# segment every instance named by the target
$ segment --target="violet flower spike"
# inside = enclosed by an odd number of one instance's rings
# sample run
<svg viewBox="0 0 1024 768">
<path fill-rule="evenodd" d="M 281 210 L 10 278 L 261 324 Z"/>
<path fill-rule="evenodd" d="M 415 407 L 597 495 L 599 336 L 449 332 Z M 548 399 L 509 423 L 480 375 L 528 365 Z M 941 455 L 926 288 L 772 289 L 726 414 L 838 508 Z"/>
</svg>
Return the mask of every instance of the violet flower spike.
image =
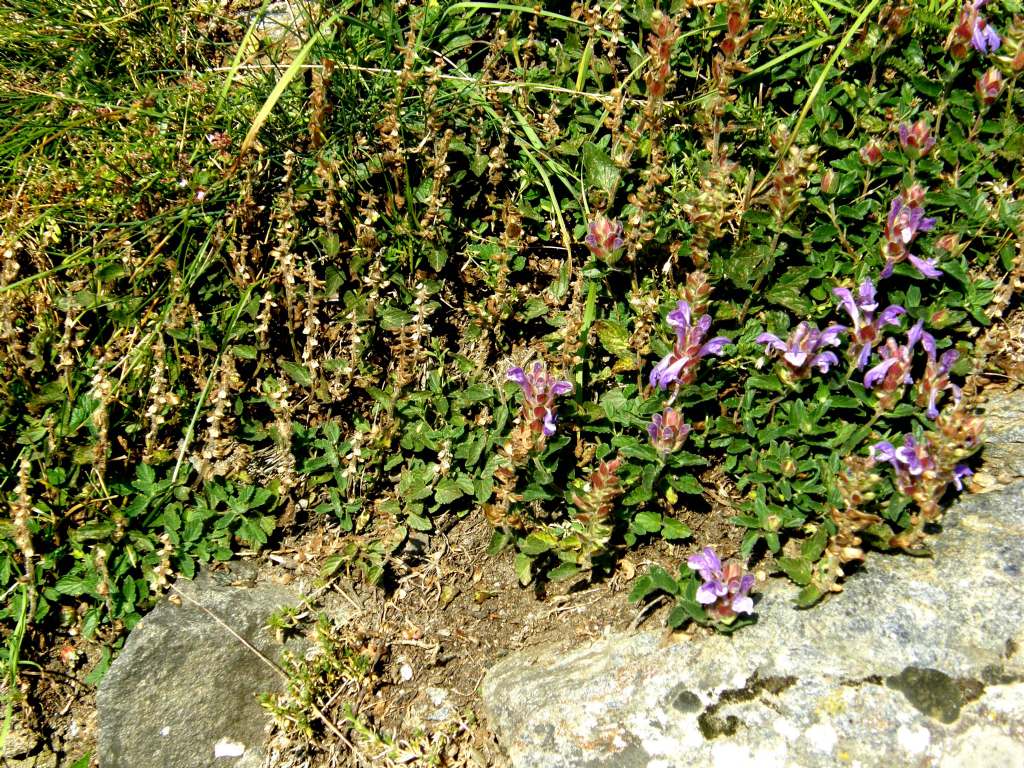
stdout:
<svg viewBox="0 0 1024 768">
<path fill-rule="evenodd" d="M 955 403 L 959 403 L 961 396 L 961 389 L 950 381 L 949 374 L 960 354 L 954 349 L 950 349 L 938 357 L 934 339 L 929 334 L 923 334 L 922 343 L 928 355 L 928 360 L 925 371 L 918 383 L 917 405 L 927 405 L 926 415 L 931 419 L 937 419 L 939 414 L 937 403 L 938 397 L 946 390 L 951 391 Z"/>
<path fill-rule="evenodd" d="M 936 222 L 935 218 L 924 217 L 924 207 L 907 204 L 901 194 L 893 200 L 883 232 L 885 240 L 882 248 L 886 263 L 880 277 L 885 278 L 891 276 L 895 264 L 907 259 L 926 277 L 933 278 L 940 276 L 942 272 L 936 268 L 934 260 L 928 260 L 912 255 L 908 249 L 920 232 L 932 231 Z"/>
<path fill-rule="evenodd" d="M 555 433 L 557 417 L 555 398 L 573 392 L 573 384 L 565 380 L 557 380 L 547 372 L 543 363 L 537 360 L 528 374 L 520 367 L 511 368 L 507 373 L 508 380 L 518 383 L 524 392 L 523 412 L 524 418 L 531 431 L 549 437 Z"/>
<path fill-rule="evenodd" d="M 909 384 L 913 381 L 910 372 L 912 364 L 913 347 L 925 337 L 931 339 L 931 335 L 923 331 L 923 319 L 908 330 L 907 341 L 904 345 L 897 345 L 894 339 L 890 337 L 879 351 L 882 361 L 867 372 L 864 378 L 864 384 L 866 388 L 872 389 L 879 384 L 888 389 L 893 389 L 904 384 Z"/>
<path fill-rule="evenodd" d="M 900 316 L 906 313 L 905 309 L 898 305 L 890 305 L 875 317 L 878 306 L 875 287 L 869 278 L 860 283 L 856 299 L 848 288 L 840 287 L 833 289 L 833 294 L 840 299 L 840 305 L 847 313 L 852 320 L 850 354 L 856 362 L 857 370 L 863 369 L 868 362 L 875 344 L 879 338 L 882 329 L 888 325 L 898 325 Z"/>
<path fill-rule="evenodd" d="M 771 333 L 762 333 L 754 341 L 765 345 L 765 354 L 769 356 L 778 353 L 784 366 L 784 377 L 791 382 L 805 378 L 811 374 L 811 368 L 816 367 L 822 374 L 827 373 L 831 366 L 838 364 L 838 358 L 833 351 L 819 351 L 826 346 L 837 346 L 839 342 L 839 335 L 847 330 L 845 326 L 833 325 L 822 331 L 806 321 L 802 321 L 790 334 L 786 341 Z"/>
<path fill-rule="evenodd" d="M 716 337 L 702 344 L 703 339 L 710 328 L 712 318 L 708 315 L 702 315 L 695 323 L 691 323 L 691 310 L 687 301 L 680 299 L 675 309 L 668 314 L 666 320 L 669 325 L 675 329 L 677 338 L 673 348 L 655 367 L 650 375 L 649 381 L 651 386 L 664 390 L 673 382 L 677 387 L 692 383 L 696 375 L 696 367 L 701 358 L 709 354 L 721 355 L 724 347 L 733 342 L 724 336 Z"/>
<path fill-rule="evenodd" d="M 697 589 L 696 598 L 699 603 L 705 606 L 708 613 L 712 618 L 727 624 L 733 621 L 739 613 L 753 613 L 753 602 L 748 594 L 754 583 L 754 577 L 750 574 L 744 574 L 739 562 L 730 561 L 723 565 L 717 555 L 711 547 L 705 547 L 702 553 L 691 556 L 687 561 L 688 567 L 697 571 L 704 583 Z"/>
</svg>

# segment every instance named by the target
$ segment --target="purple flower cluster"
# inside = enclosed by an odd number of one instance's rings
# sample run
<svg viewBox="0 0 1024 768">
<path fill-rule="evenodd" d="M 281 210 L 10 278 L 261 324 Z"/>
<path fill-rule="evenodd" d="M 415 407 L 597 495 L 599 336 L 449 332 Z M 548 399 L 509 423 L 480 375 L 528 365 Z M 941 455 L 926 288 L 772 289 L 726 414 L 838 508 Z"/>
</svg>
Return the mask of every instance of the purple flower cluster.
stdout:
<svg viewBox="0 0 1024 768">
<path fill-rule="evenodd" d="M 949 374 L 960 354 L 951 348 L 938 357 L 934 338 L 925 332 L 922 336 L 922 344 L 927 352 L 928 358 L 924 374 L 918 382 L 917 399 L 917 405 L 927 406 L 926 414 L 929 418 L 934 419 L 938 418 L 937 400 L 943 391 L 949 390 L 953 394 L 954 402 L 959 403 L 961 395 L 960 388 L 950 381 Z"/>
<path fill-rule="evenodd" d="M 531 431 L 546 437 L 553 435 L 555 431 L 557 418 L 555 398 L 573 392 L 573 386 L 569 381 L 556 379 L 547 373 L 545 366 L 542 362 L 536 361 L 529 373 L 518 367 L 511 368 L 507 373 L 507 379 L 521 385 L 524 394 L 523 411 L 525 422 Z"/>
<path fill-rule="evenodd" d="M 923 321 L 919 321 L 908 331 L 906 344 L 899 345 L 891 336 L 879 350 L 881 362 L 867 371 L 864 378 L 864 384 L 866 388 L 875 390 L 879 397 L 880 406 L 890 410 L 899 399 L 905 386 L 913 383 L 911 372 L 913 363 L 913 349 L 924 337 L 928 339 L 927 343 L 935 344 L 933 338 L 923 330 Z"/>
<path fill-rule="evenodd" d="M 822 373 L 827 373 L 831 366 L 839 363 L 835 353 L 831 351 L 820 351 L 827 346 L 837 346 L 839 342 L 839 335 L 847 329 L 843 326 L 833 325 L 822 331 L 808 322 L 802 321 L 790 334 L 786 342 L 771 333 L 762 333 L 756 338 L 756 342 L 765 345 L 765 353 L 770 356 L 774 353 L 780 353 L 784 376 L 790 382 L 803 379 L 810 375 L 812 368 L 816 368 Z"/>
<path fill-rule="evenodd" d="M 936 222 L 934 218 L 924 217 L 924 209 L 917 202 L 923 201 L 924 190 L 916 185 L 908 191 L 906 201 L 901 194 L 893 200 L 884 230 L 885 241 L 882 250 L 886 263 L 880 277 L 885 278 L 890 276 L 896 263 L 908 259 L 925 277 L 934 278 L 939 276 L 943 273 L 935 267 L 934 260 L 923 259 L 910 253 L 909 248 L 919 233 L 932 230 Z"/>
<path fill-rule="evenodd" d="M 723 336 L 716 337 L 703 344 L 703 339 L 710 328 L 712 318 L 708 315 L 702 315 L 695 323 L 691 323 L 691 312 L 689 302 L 680 299 L 675 310 L 669 313 L 666 319 L 669 325 L 674 328 L 677 338 L 673 348 L 656 366 L 650 375 L 650 386 L 664 390 L 674 383 L 676 387 L 692 383 L 696 376 L 696 367 L 700 360 L 708 354 L 721 355 L 725 345 L 730 344 L 731 340 Z"/>
<path fill-rule="evenodd" d="M 711 617 L 723 623 L 731 623 L 739 613 L 753 613 L 753 602 L 748 594 L 754 583 L 754 577 L 750 574 L 744 574 L 741 565 L 735 561 L 728 561 L 724 566 L 715 552 L 711 547 L 705 547 L 703 551 L 688 558 L 687 563 L 689 568 L 698 572 L 703 582 L 696 594 L 697 601 L 704 606 Z"/>
<path fill-rule="evenodd" d="M 871 459 L 887 461 L 894 468 L 898 490 L 905 495 L 917 499 L 920 495 L 918 486 L 924 481 L 933 482 L 937 473 L 937 463 L 930 450 L 930 444 L 926 441 L 918 441 L 913 435 L 907 434 L 904 438 L 904 445 L 898 448 L 888 441 L 882 441 L 872 446 L 870 450 Z M 974 473 L 965 465 L 956 465 L 949 479 L 959 491 L 963 488 L 962 480 Z"/>
<path fill-rule="evenodd" d="M 840 298 L 840 304 L 850 317 L 852 322 L 850 330 L 850 355 L 856 362 L 857 370 L 863 369 L 868 362 L 872 351 L 884 327 L 888 325 L 898 325 L 900 316 L 906 313 L 905 309 L 898 305 L 890 305 L 875 316 L 878 306 L 875 287 L 870 279 L 865 279 L 859 286 L 856 299 L 849 289 L 841 287 L 833 289 L 833 294 Z"/>
</svg>

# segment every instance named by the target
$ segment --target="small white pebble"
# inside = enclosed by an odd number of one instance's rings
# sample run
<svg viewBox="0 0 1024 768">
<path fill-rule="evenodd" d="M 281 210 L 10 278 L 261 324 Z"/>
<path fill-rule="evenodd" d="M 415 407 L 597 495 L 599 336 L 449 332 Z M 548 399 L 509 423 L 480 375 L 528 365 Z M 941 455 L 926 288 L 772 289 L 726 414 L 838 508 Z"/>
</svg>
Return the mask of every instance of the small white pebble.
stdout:
<svg viewBox="0 0 1024 768">
<path fill-rule="evenodd" d="M 400 675 L 402 680 L 406 682 L 410 681 L 413 676 L 413 669 L 407 662 L 401 666 L 400 671 Z"/>
<path fill-rule="evenodd" d="M 166 737 L 170 735 L 170 727 L 168 726 L 164 726 L 159 732 L 161 737 Z"/>
<path fill-rule="evenodd" d="M 222 739 L 214 745 L 214 758 L 231 757 L 241 757 L 245 752 L 245 746 L 240 743 L 230 741 L 226 739 Z"/>
<path fill-rule="evenodd" d="M 825 753 L 831 753 L 835 747 L 838 740 L 837 734 L 833 726 L 827 723 L 817 723 L 806 730 L 805 735 L 813 748 L 818 751 Z"/>
<path fill-rule="evenodd" d="M 930 733 L 928 729 L 922 726 L 913 728 L 903 725 L 897 730 L 897 740 L 901 747 L 906 751 L 912 754 L 918 754 L 926 750 L 930 742 Z"/>
</svg>

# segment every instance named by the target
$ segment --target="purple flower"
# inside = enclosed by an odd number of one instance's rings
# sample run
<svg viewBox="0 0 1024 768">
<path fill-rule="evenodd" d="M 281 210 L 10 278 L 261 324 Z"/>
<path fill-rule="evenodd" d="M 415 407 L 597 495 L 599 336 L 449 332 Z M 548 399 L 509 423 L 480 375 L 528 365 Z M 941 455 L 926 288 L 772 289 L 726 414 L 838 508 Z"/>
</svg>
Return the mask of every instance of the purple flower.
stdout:
<svg viewBox="0 0 1024 768">
<path fill-rule="evenodd" d="M 925 217 L 923 206 L 907 204 L 902 196 L 897 196 L 892 203 L 884 229 L 885 241 L 882 248 L 883 254 L 886 258 L 886 264 L 880 276 L 884 278 L 891 276 L 895 264 L 907 259 L 925 276 L 932 278 L 940 276 L 942 272 L 935 267 L 934 260 L 926 260 L 910 254 L 909 247 L 919 233 L 932 230 L 937 219 Z M 923 190 L 919 190 L 914 197 L 923 198 Z"/>
<path fill-rule="evenodd" d="M 691 429 L 689 425 L 684 422 L 681 413 L 671 407 L 667 407 L 662 413 L 652 415 L 652 421 L 647 428 L 652 444 L 659 453 L 666 455 L 675 451 L 682 447 Z"/>
<path fill-rule="evenodd" d="M 588 234 L 585 238 L 585 243 L 595 258 L 610 265 L 616 263 L 620 257 L 619 253 L 624 243 L 622 236 L 623 228 L 621 223 L 607 218 L 600 214 L 588 224 Z"/>
<path fill-rule="evenodd" d="M 934 339 L 928 334 L 923 334 L 922 343 L 928 355 L 928 360 L 925 372 L 918 382 L 917 405 L 927 405 L 926 415 L 932 419 L 938 418 L 937 400 L 943 391 L 951 390 L 955 403 L 960 403 L 961 389 L 950 381 L 949 374 L 959 355 L 955 349 L 947 350 L 938 358 Z"/>
<path fill-rule="evenodd" d="M 979 9 L 986 4 L 988 0 L 975 0 L 964 5 L 956 23 L 947 37 L 946 46 L 956 58 L 964 58 L 968 52 L 968 43 L 977 51 L 984 54 L 992 53 L 1000 48 L 1001 40 L 997 33 L 979 13 Z"/>
<path fill-rule="evenodd" d="M 879 348 L 879 354 L 882 359 L 880 363 L 868 370 L 864 378 L 864 387 L 878 391 L 880 408 L 889 409 L 893 408 L 901 395 L 905 386 L 913 383 L 911 372 L 913 360 L 913 349 L 923 338 L 925 346 L 935 343 L 933 337 L 923 330 L 923 319 L 913 326 L 908 333 L 905 345 L 900 345 L 891 337 L 887 339 L 885 345 Z"/>
<path fill-rule="evenodd" d="M 852 320 L 850 354 L 856 360 L 857 368 L 862 369 L 868 363 L 871 352 L 883 328 L 888 325 L 898 325 L 900 316 L 907 311 L 899 305 L 890 305 L 875 317 L 878 306 L 875 287 L 870 279 L 865 279 L 859 286 L 856 299 L 849 289 L 841 287 L 834 288 L 832 293 L 840 299 L 840 304 Z"/>
<path fill-rule="evenodd" d="M 1001 40 L 995 29 L 992 28 L 983 17 L 979 14 L 974 16 L 971 32 L 971 45 L 979 52 L 985 54 L 992 53 L 1000 48 Z M 972 5 L 976 10 L 986 3 L 977 1 Z"/>
<path fill-rule="evenodd" d="M 812 368 L 816 367 L 822 373 L 827 373 L 830 366 L 838 364 L 838 358 L 833 351 L 819 351 L 826 346 L 837 346 L 839 342 L 839 335 L 847 329 L 843 326 L 833 325 L 822 331 L 804 320 L 791 332 L 787 342 L 770 333 L 762 333 L 756 338 L 756 342 L 766 345 L 765 354 L 771 356 L 775 353 L 781 354 L 781 361 L 784 365 L 783 375 L 790 382 L 805 378 L 810 375 Z"/>
<path fill-rule="evenodd" d="M 709 354 L 721 355 L 724 346 L 731 343 L 730 339 L 720 336 L 701 344 L 711 325 L 711 317 L 703 314 L 695 324 L 691 324 L 691 311 L 687 301 L 680 299 L 676 308 L 667 315 L 667 323 L 675 329 L 677 337 L 674 347 L 655 367 L 650 376 L 650 386 L 665 390 L 673 381 L 677 387 L 692 383 L 696 375 L 696 367 L 701 358 Z"/>
<path fill-rule="evenodd" d="M 687 563 L 688 567 L 697 571 L 704 583 L 697 589 L 696 598 L 713 618 L 725 623 L 731 623 L 739 613 L 753 613 L 753 602 L 748 594 L 754 583 L 754 577 L 750 574 L 743 574 L 742 568 L 737 561 L 729 561 L 723 566 L 718 556 L 711 547 L 705 547 L 703 551 L 688 558 Z"/>
<path fill-rule="evenodd" d="M 518 367 L 511 368 L 507 373 L 507 379 L 521 385 L 524 395 L 523 412 L 526 423 L 534 433 L 550 436 L 555 433 L 557 417 L 555 398 L 573 392 L 573 386 L 569 381 L 556 379 L 548 374 L 543 363 L 537 360 L 529 373 Z"/>
</svg>

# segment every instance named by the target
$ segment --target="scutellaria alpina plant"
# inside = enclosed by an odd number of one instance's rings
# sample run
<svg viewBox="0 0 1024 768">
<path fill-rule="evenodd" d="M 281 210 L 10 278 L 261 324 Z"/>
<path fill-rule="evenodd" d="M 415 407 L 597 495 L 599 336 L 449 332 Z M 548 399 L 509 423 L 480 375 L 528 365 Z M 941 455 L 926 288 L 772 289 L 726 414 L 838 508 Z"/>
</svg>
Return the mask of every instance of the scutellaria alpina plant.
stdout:
<svg viewBox="0 0 1024 768">
<path fill-rule="evenodd" d="M 964 463 L 979 447 L 982 421 L 965 413 L 961 408 L 946 408 L 936 421 L 935 428 L 921 435 L 906 434 L 899 447 L 888 441 L 880 441 L 870 448 L 871 459 L 889 463 L 892 469 L 896 487 L 899 492 L 913 501 L 917 509 L 910 517 L 910 525 L 888 541 L 890 546 L 909 549 L 919 546 L 923 538 L 924 523 L 937 521 L 941 515 L 940 501 L 951 483 L 959 490 L 963 488 L 963 480 L 972 474 L 972 470 Z"/>
<path fill-rule="evenodd" d="M 807 321 L 802 321 L 791 332 L 788 338 L 784 341 L 777 336 L 767 332 L 760 334 L 756 339 L 757 343 L 765 345 L 765 354 L 771 357 L 778 357 L 781 365 L 780 376 L 788 384 L 808 378 L 815 368 L 821 374 L 827 373 L 832 366 L 838 364 L 838 358 L 834 351 L 824 348 L 839 345 L 841 336 L 847 329 L 843 326 L 833 325 L 822 331 Z"/>
<path fill-rule="evenodd" d="M 745 574 L 740 563 L 734 560 L 727 561 L 724 565 L 712 547 L 705 547 L 703 551 L 688 558 L 687 566 L 698 573 L 703 581 L 696 594 L 697 601 L 704 606 L 708 614 L 713 620 L 727 624 L 733 622 L 739 614 L 749 614 L 753 612 L 753 601 L 749 593 L 754 584 L 753 574 Z"/>
<path fill-rule="evenodd" d="M 925 337 L 932 338 L 923 329 L 923 321 L 919 321 L 908 331 L 905 343 L 901 345 L 891 337 L 887 338 L 884 344 L 878 350 L 881 361 L 866 372 L 864 376 L 864 386 L 874 391 L 878 397 L 879 409 L 890 410 L 899 402 L 906 387 L 914 382 L 912 374 L 914 359 L 914 348 Z"/>
<path fill-rule="evenodd" d="M 958 350 L 950 349 L 937 356 L 935 340 L 928 334 L 922 334 L 922 344 L 927 354 L 927 361 L 925 370 L 918 380 L 916 386 L 917 393 L 916 404 L 926 408 L 925 414 L 931 419 L 938 419 L 939 412 L 937 406 L 938 400 L 945 391 L 950 391 L 954 404 L 959 404 L 961 396 L 960 388 L 950 380 L 950 373 L 959 356 Z"/>
<path fill-rule="evenodd" d="M 888 325 L 899 325 L 901 316 L 906 315 L 906 310 L 898 305 L 890 305 L 878 313 L 879 305 L 874 284 L 869 277 L 858 286 L 856 298 L 848 288 L 840 287 L 833 289 L 833 294 L 840 299 L 840 305 L 850 317 L 851 323 L 849 330 L 849 356 L 858 370 L 863 369 L 868 362 L 875 346 L 880 339 L 883 329 Z"/>
<path fill-rule="evenodd" d="M 548 373 L 545 364 L 537 360 L 527 373 L 522 367 L 511 368 L 507 373 L 507 378 L 521 387 L 523 395 L 522 419 L 531 432 L 538 436 L 549 437 L 556 433 L 557 409 L 556 398 L 573 392 L 573 384 L 566 380 L 559 380 Z"/>
<path fill-rule="evenodd" d="M 727 337 L 717 336 L 704 343 L 703 340 L 710 328 L 712 320 L 710 315 L 702 315 L 693 323 L 688 301 L 680 300 L 675 309 L 667 314 L 666 321 L 676 332 L 676 340 L 672 350 L 657 364 L 650 374 L 649 381 L 651 386 L 663 390 L 674 387 L 674 392 L 678 392 L 679 387 L 692 383 L 696 377 L 696 369 L 701 359 L 708 355 L 722 355 L 725 346 L 732 342 Z"/>
<path fill-rule="evenodd" d="M 890 277 L 896 264 L 908 260 L 924 277 L 935 278 L 941 276 L 942 272 L 935 265 L 934 261 L 921 258 L 912 254 L 909 249 L 919 234 L 933 229 L 937 219 L 925 217 L 923 207 L 919 204 L 913 204 L 919 197 L 923 197 L 923 192 L 918 192 L 919 188 L 912 188 L 908 195 L 912 192 L 917 192 L 911 201 L 905 200 L 904 196 L 899 195 L 893 199 L 885 225 L 883 234 L 884 238 L 882 249 L 886 262 L 880 276 L 882 278 Z"/>
<path fill-rule="evenodd" d="M 618 262 L 621 256 L 624 243 L 622 236 L 623 230 L 622 224 L 602 216 L 598 216 L 588 224 L 588 233 L 584 241 L 594 258 L 608 265 L 613 265 Z"/>
<path fill-rule="evenodd" d="M 31 618 L 32 639 L 93 637 L 134 624 L 174 577 L 314 527 L 336 529 L 343 548 L 330 567 L 384 585 L 391 569 L 416 568 L 409 531 L 427 534 L 481 513 L 493 528 L 492 553 L 509 546 L 519 582 L 615 573 L 629 548 L 656 537 L 668 546 L 699 531 L 738 530 L 739 558 L 758 558 L 822 597 L 840 585 L 843 567 L 878 549 L 923 544 L 925 514 L 900 493 L 891 461 L 848 465 L 878 443 L 926 445 L 946 504 L 970 456 L 970 409 L 984 370 L 1017 378 L 1005 317 L 1017 310 L 1024 287 L 1019 249 L 1022 23 L 1009 4 L 888 2 L 858 18 L 827 2 L 812 15 L 799 3 L 751 3 L 579 4 L 561 14 L 465 4 L 373 3 L 349 10 L 359 23 L 334 26 L 303 67 L 281 69 L 281 84 L 304 72 L 244 140 L 237 118 L 269 104 L 262 78 L 234 78 L 202 63 L 242 43 L 247 30 L 227 13 L 209 28 L 206 10 L 188 0 L 172 16 L 191 32 L 166 52 L 166 14 L 144 11 L 116 30 L 70 25 L 59 40 L 37 25 L 14 25 L 0 73 L 14 88 L 0 161 L 10 179 L 0 244 L 0 403 L 11 536 L 0 536 L 0 622 L 8 633 L 22 613 Z M 706 621 L 695 575 L 679 555 L 680 579 L 657 580 L 678 600 L 672 622 Z M 837 346 L 812 339 L 827 317 L 850 326 Z M 102 107 L 88 109 L 59 95 L 84 84 Z M 763 330 L 802 329 L 805 337 L 756 343 Z M 662 306 L 673 307 L 671 352 L 659 336 Z M 915 327 L 923 353 L 898 329 Z M 825 27 L 842 39 L 820 45 Z"/>
<path fill-rule="evenodd" d="M 968 44 L 980 53 L 986 54 L 992 53 L 999 49 L 1001 42 L 1000 37 L 996 31 L 980 13 L 980 9 L 987 4 L 989 0 L 971 0 L 962 7 L 957 22 L 951 29 L 945 45 L 956 58 L 965 58 L 968 53 Z"/>
<path fill-rule="evenodd" d="M 936 142 L 929 125 L 922 117 L 912 124 L 901 123 L 898 128 L 899 143 L 904 152 L 909 158 L 916 160 L 929 154 Z"/>
</svg>

